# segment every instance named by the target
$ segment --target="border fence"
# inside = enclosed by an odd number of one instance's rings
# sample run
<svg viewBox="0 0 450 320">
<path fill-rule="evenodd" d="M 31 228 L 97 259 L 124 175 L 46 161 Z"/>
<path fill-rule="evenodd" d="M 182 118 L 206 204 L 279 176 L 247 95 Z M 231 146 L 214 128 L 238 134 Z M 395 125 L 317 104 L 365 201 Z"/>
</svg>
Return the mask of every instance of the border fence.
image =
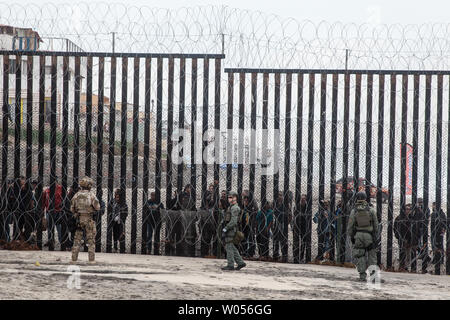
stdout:
<svg viewBox="0 0 450 320">
<path fill-rule="evenodd" d="M 299 263 L 325 259 L 342 263 L 352 262 L 351 247 L 346 228 L 356 191 L 365 191 L 370 204 L 376 211 L 381 228 L 377 236 L 378 262 L 388 270 L 417 270 L 419 260 L 424 271 L 434 264 L 434 273 L 450 272 L 449 222 L 450 218 L 450 142 L 448 138 L 450 115 L 450 71 L 417 69 L 285 69 L 281 65 L 292 66 L 292 59 L 278 59 L 273 68 L 242 68 L 256 53 L 237 59 L 234 53 L 228 62 L 227 47 L 222 43 L 222 53 L 174 53 L 167 49 L 160 53 L 132 53 L 29 51 L 0 50 L 1 134 L 1 202 L 0 239 L 8 242 L 21 239 L 50 250 L 70 248 L 72 237 L 67 225 L 71 199 L 82 176 L 91 176 L 96 183 L 95 191 L 102 204 L 101 212 L 96 215 L 96 252 L 110 252 L 222 257 L 221 230 L 222 213 L 227 207 L 226 192 L 236 190 L 247 218 L 241 221 L 246 238 L 239 248 L 247 258 Z M 47 230 L 42 225 L 43 219 L 48 222 Z M 247 46 L 242 44 L 239 55 Z"/>
<path fill-rule="evenodd" d="M 174 189 L 180 192 L 186 184 L 191 184 L 194 203 L 181 210 L 219 210 L 219 185 L 225 185 L 224 190 L 237 190 L 241 206 L 245 189 L 261 209 L 270 200 L 277 211 L 276 196 L 282 192 L 286 214 L 291 214 L 291 228 L 304 230 L 299 241 L 306 245 L 305 261 L 311 261 L 313 242 L 317 247 L 319 257 L 323 255 L 321 232 L 334 239 L 337 253 L 338 261 L 347 261 L 346 226 L 354 195 L 357 190 L 365 190 L 369 200 L 374 196 L 378 219 L 385 228 L 379 237 L 378 261 L 391 269 L 394 264 L 393 253 L 398 249 L 394 242 L 394 215 L 403 213 L 408 202 L 416 205 L 418 196 L 422 196 L 425 209 L 433 199 L 437 208 L 442 208 L 442 153 L 442 139 L 449 137 L 442 129 L 444 91 L 448 97 L 450 90 L 444 88 L 444 78 L 448 81 L 449 72 L 435 71 L 228 69 L 227 109 L 221 108 L 221 62 L 224 56 L 211 54 L 121 54 L 41 52 L 27 53 L 2 51 L 3 76 L 2 153 L 2 189 L 7 190 L 8 175 L 20 176 L 24 168 L 28 180 L 37 175 L 36 199 L 42 199 L 45 183 L 49 186 L 48 214 L 62 209 L 55 208 L 56 187 L 60 182 L 63 200 L 68 197 L 68 188 L 76 189 L 81 174 L 96 178 L 96 195 L 106 203 L 106 228 L 101 217 L 97 223 L 97 250 L 112 252 L 114 191 L 115 185 L 129 199 L 127 191 L 131 192 L 131 230 L 125 232 L 127 241 L 121 241 L 121 252 L 136 253 L 140 241 L 140 252 L 146 252 L 148 218 L 143 213 L 151 185 L 155 192 L 155 201 L 168 209 L 174 209 L 173 197 Z M 221 119 L 227 122 L 227 136 L 238 134 L 237 153 L 237 169 L 233 175 L 233 161 L 226 159 L 226 173 L 220 174 L 220 159 L 211 165 L 207 164 L 205 152 L 209 145 L 221 146 Z M 165 234 L 161 238 L 168 245 L 185 241 L 188 234 L 191 247 L 202 243 L 202 229 L 195 214 L 176 231 L 184 235 L 170 240 L 171 229 L 180 218 L 163 210 Z M 328 212 L 334 216 L 340 194 L 342 215 L 336 218 L 336 232 L 320 230 L 315 240 L 312 224 L 313 213 L 318 210 L 319 220 L 325 200 L 329 199 Z M 257 154 L 257 128 L 279 130 L 281 112 L 284 116 L 284 145 L 277 134 L 272 141 L 265 135 L 258 142 L 266 152 L 261 155 Z M 179 161 L 175 165 L 172 157 L 182 139 L 186 139 L 192 150 L 180 150 L 194 160 L 197 156 L 196 147 L 201 148 L 200 163 Z M 80 130 L 81 59 L 85 61 L 86 87 L 84 138 Z M 291 237 L 283 219 L 274 217 L 276 236 L 286 243 Z M 436 156 L 434 200 L 430 195 L 430 146 L 434 147 Z M 411 197 L 407 196 L 407 144 L 412 135 Z M 4 211 L 11 215 L 14 228 L 21 228 L 20 208 L 11 208 L 6 197 Z M 260 172 L 265 164 L 257 157 L 267 157 L 268 148 L 274 156 L 270 160 L 278 164 L 271 174 Z M 13 141 L 10 143 L 10 78 L 14 78 L 14 93 Z M 423 108 L 425 116 L 424 142 L 419 144 L 418 118 Z M 15 63 L 12 72 L 10 60 L 26 61 L 26 91 L 22 90 L 22 65 Z M 174 129 L 184 130 L 189 117 L 191 137 L 173 138 Z M 298 225 L 302 194 L 306 194 L 305 226 Z M 247 154 L 244 150 L 244 136 L 247 129 L 254 129 Z M 431 113 L 437 121 L 437 133 L 431 142 L 430 129 Z M 98 83 L 97 112 L 93 111 L 93 82 Z M 208 245 L 217 234 L 218 222 L 217 215 L 211 214 L 215 219 Z M 156 119 L 150 115 L 152 94 L 156 94 Z M 133 86 L 133 103 L 128 110 L 128 82 Z M 132 144 L 127 141 L 127 124 L 132 121 Z M 337 146 L 342 144 L 342 161 L 337 169 Z M 424 169 L 422 191 L 418 187 L 419 167 Z M 120 139 L 116 138 L 116 112 L 120 118 Z M 34 99 L 34 72 L 37 72 L 38 98 Z M 105 82 L 110 83 L 108 105 L 105 104 Z M 50 105 L 45 104 L 46 85 L 50 85 Z M 204 139 L 209 128 L 215 128 L 213 140 Z M 37 244 L 42 249 L 42 230 L 37 228 Z M 400 185 L 399 202 L 394 199 L 396 182 Z M 46 106 L 51 108 L 49 125 L 45 123 Z M 413 129 L 408 131 L 408 117 L 411 107 Z M 50 62 L 50 81 L 46 81 L 46 62 Z M 33 140 L 37 116 L 37 154 Z M 175 81 L 178 91 L 178 109 L 174 104 Z M 44 201 L 37 200 L 37 211 L 42 213 Z M 143 150 L 139 149 L 139 134 L 144 134 Z M 145 108 L 143 117 L 139 117 L 141 97 Z M 152 87 L 152 73 L 156 73 L 156 93 Z M 73 119 L 69 117 L 69 101 L 73 102 Z M 232 138 L 227 137 L 227 150 L 233 149 Z M 393 176 L 396 164 L 400 166 L 400 177 Z M 206 205 L 206 198 L 212 190 L 213 202 Z M 338 112 L 343 112 L 342 128 L 338 124 Z M 190 90 L 190 102 L 186 100 L 186 81 Z M 246 113 L 250 113 L 250 127 L 245 126 Z M 256 234 L 250 237 L 252 244 L 247 244 L 256 247 Z M 432 93 L 432 81 L 437 82 L 437 92 Z M 141 119 L 144 123 L 144 132 L 138 132 Z M 301 173 L 306 156 L 306 177 Z M 327 127 L 326 120 L 331 113 L 331 128 Z M 238 127 L 234 126 L 234 114 L 238 114 Z M 109 60 L 110 70 L 105 70 L 105 59 Z M 250 221 L 253 231 L 257 233 L 255 221 Z M 204 73 L 199 77 L 199 59 Z M 94 62 L 98 69 L 94 80 L 93 74 Z M 106 248 L 101 244 L 106 230 Z M 106 122 L 110 129 L 105 136 L 104 129 Z M 248 78 L 251 82 L 249 93 L 246 89 Z M 255 220 L 257 212 L 253 212 L 249 220 Z M 210 90 L 214 99 L 210 109 Z M 45 152 L 49 153 L 48 161 L 43 160 Z M 383 193 L 387 194 L 387 211 L 384 199 Z M 384 184 L 387 167 L 387 191 Z M 182 202 L 179 193 L 174 202 Z M 189 63 L 190 78 L 185 72 Z M 141 232 L 138 242 L 138 219 Z M 318 160 L 314 152 L 319 145 Z M 70 80 L 71 66 L 75 76 Z M 145 79 L 141 87 L 141 71 Z M 37 157 L 37 173 L 33 164 Z M 69 130 L 69 122 L 73 122 L 73 129 Z M 351 135 L 354 147 L 350 151 Z M 389 150 L 387 159 L 383 148 Z M 293 104 L 297 113 L 293 118 Z M 215 64 L 210 71 L 210 60 Z M 427 221 L 418 221 L 428 227 Z M 294 250 L 294 260 L 299 260 Z M 163 139 L 165 143 L 163 160 Z"/>
</svg>

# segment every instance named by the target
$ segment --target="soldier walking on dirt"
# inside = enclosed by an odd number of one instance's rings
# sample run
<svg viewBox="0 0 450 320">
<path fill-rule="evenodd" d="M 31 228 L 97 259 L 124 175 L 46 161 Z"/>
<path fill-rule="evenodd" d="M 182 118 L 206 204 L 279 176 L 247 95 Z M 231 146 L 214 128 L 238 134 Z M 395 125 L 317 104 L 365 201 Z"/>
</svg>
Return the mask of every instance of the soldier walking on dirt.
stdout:
<svg viewBox="0 0 450 320">
<path fill-rule="evenodd" d="M 225 238 L 225 245 L 227 256 L 227 266 L 223 267 L 222 270 L 235 270 L 239 270 L 246 266 L 236 246 L 236 241 L 235 236 L 238 230 L 238 221 L 241 211 L 237 203 L 238 193 L 231 191 L 228 196 L 228 201 L 230 205 L 226 212 L 224 221 L 226 224 L 222 231 L 222 234 Z M 235 261 L 237 265 L 236 269 L 234 267 Z"/>
<path fill-rule="evenodd" d="M 81 190 L 75 194 L 72 200 L 71 209 L 72 212 L 77 221 L 77 227 L 74 239 L 74 244 L 72 250 L 72 262 L 76 262 L 78 258 L 78 254 L 83 236 L 83 229 L 86 233 L 86 237 L 88 246 L 89 263 L 95 263 L 95 242 L 96 226 L 93 217 L 94 213 L 100 210 L 100 206 L 99 201 L 94 193 L 90 191 L 94 181 L 88 177 L 84 177 L 79 183 Z"/>
<path fill-rule="evenodd" d="M 366 281 L 366 271 L 369 266 L 377 264 L 376 247 L 375 245 L 376 241 L 376 236 L 378 233 L 378 222 L 375 210 L 371 208 L 366 201 L 366 194 L 363 192 L 358 192 L 356 196 L 356 202 L 354 207 L 350 214 L 347 230 L 348 230 L 353 246 L 353 253 L 357 261 L 356 265 L 360 276 L 360 281 Z"/>
</svg>

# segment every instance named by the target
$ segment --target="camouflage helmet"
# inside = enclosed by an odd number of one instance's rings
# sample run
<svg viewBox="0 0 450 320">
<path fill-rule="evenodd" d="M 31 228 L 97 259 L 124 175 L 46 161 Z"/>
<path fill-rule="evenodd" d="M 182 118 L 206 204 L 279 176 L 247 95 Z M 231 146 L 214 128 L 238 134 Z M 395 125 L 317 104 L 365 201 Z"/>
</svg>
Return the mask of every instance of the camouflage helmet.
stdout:
<svg viewBox="0 0 450 320">
<path fill-rule="evenodd" d="M 92 186 L 94 182 L 93 181 L 90 177 L 85 177 L 81 179 L 79 183 L 80 187 L 87 189 L 90 189 Z"/>
<path fill-rule="evenodd" d="M 230 191 L 228 194 L 229 197 L 238 197 L 238 196 L 237 192 L 233 191 Z"/>
<path fill-rule="evenodd" d="M 361 191 L 362 192 L 358 192 L 356 195 L 356 200 L 366 200 L 367 198 L 366 193 Z"/>
</svg>

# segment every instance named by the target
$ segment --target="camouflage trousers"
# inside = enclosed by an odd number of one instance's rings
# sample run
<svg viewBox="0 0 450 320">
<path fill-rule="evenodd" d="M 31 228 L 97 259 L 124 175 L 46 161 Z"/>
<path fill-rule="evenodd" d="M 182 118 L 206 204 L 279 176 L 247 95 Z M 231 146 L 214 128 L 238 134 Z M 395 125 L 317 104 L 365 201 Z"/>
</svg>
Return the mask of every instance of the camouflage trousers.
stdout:
<svg viewBox="0 0 450 320">
<path fill-rule="evenodd" d="M 74 238 L 74 243 L 72 249 L 72 261 L 77 261 L 83 235 L 83 231 L 85 231 L 87 244 L 88 244 L 88 249 L 89 261 L 95 261 L 95 239 L 96 231 L 95 222 L 91 218 L 82 215 L 80 218 L 80 224 L 81 228 L 77 228 Z"/>
<path fill-rule="evenodd" d="M 353 249 L 353 255 L 356 260 L 356 266 L 361 278 L 366 278 L 366 271 L 370 265 L 377 265 L 377 257 L 375 248 L 370 250 L 364 249 L 371 245 L 373 240 L 370 234 L 358 232 L 355 237 L 355 245 Z"/>
<path fill-rule="evenodd" d="M 226 249 L 227 261 L 229 267 L 234 267 L 234 264 L 236 261 L 237 265 L 242 265 L 245 263 L 240 255 L 238 250 L 234 244 L 230 242 L 231 243 L 226 243 L 225 248 Z"/>
</svg>

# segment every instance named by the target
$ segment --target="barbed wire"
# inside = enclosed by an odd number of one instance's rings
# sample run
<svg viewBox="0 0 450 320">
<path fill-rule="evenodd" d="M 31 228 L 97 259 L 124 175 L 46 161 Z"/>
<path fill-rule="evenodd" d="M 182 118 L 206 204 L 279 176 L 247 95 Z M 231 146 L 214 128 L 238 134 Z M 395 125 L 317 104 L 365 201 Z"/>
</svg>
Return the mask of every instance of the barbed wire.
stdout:
<svg viewBox="0 0 450 320">
<path fill-rule="evenodd" d="M 302 68 L 345 68 L 346 52 L 349 52 L 348 67 L 354 69 L 448 69 L 450 52 L 450 24 L 439 23 L 413 24 L 361 24 L 323 21 L 297 20 L 257 11 L 245 10 L 223 6 L 202 6 L 167 9 L 144 6 L 139 7 L 99 2 L 64 4 L 14 4 L 2 2 L 0 6 L 0 23 L 9 25 L 31 28 L 44 37 L 61 37 L 69 39 L 85 51 L 112 51 L 114 33 L 116 52 L 166 52 L 189 53 L 225 53 L 227 57 L 225 64 L 241 67 Z M 43 42 L 40 47 L 45 50 L 49 43 Z"/>
</svg>

